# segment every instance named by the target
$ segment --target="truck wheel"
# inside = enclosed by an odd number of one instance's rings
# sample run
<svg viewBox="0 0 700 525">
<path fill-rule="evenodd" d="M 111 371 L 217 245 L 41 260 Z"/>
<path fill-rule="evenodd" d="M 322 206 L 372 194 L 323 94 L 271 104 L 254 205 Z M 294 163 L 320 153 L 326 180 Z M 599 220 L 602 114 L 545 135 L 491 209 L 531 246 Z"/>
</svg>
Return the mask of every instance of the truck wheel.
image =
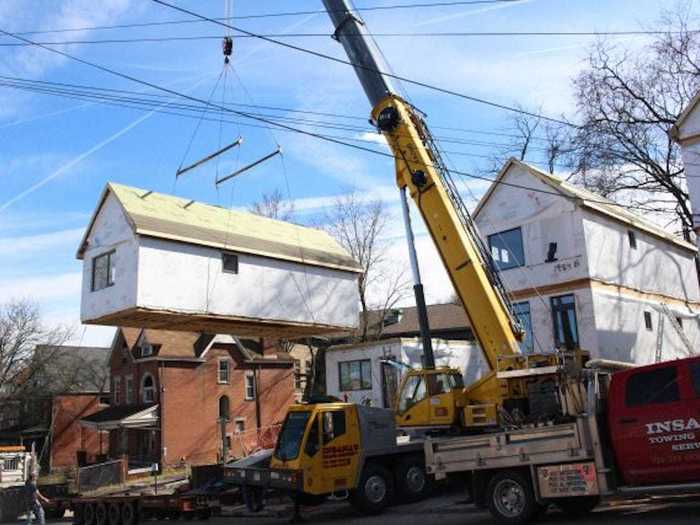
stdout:
<svg viewBox="0 0 700 525">
<path fill-rule="evenodd" d="M 137 516 L 136 507 L 134 503 L 127 502 L 122 505 L 121 510 L 121 519 L 122 525 L 136 525 L 138 521 Z"/>
<path fill-rule="evenodd" d="M 95 525 L 96 519 L 96 511 L 94 503 L 87 503 L 83 505 L 83 519 L 84 525 Z"/>
<path fill-rule="evenodd" d="M 401 461 L 396 470 L 396 488 L 401 502 L 413 502 L 422 500 L 429 496 L 432 489 L 432 481 L 426 472 L 424 462 L 418 458 L 412 458 Z"/>
<path fill-rule="evenodd" d="M 258 487 L 244 486 L 243 489 L 243 497 L 246 507 L 249 511 L 253 513 L 257 513 L 263 510 L 264 506 L 264 494 L 262 488 Z"/>
<path fill-rule="evenodd" d="M 394 491 L 394 487 L 393 478 L 390 472 L 382 466 L 370 463 L 365 466 L 360 481 L 357 488 L 350 493 L 350 503 L 358 510 L 364 514 L 372 515 L 381 513 L 389 504 L 393 497 Z"/>
<path fill-rule="evenodd" d="M 121 511 L 120 507 L 118 503 L 113 502 L 108 505 L 108 519 L 109 525 L 120 525 L 121 521 Z"/>
<path fill-rule="evenodd" d="M 95 505 L 95 525 L 107 525 L 108 521 L 107 507 L 104 502 L 100 502 Z"/>
<path fill-rule="evenodd" d="M 491 513 L 499 522 L 509 525 L 519 525 L 527 523 L 533 519 L 542 509 L 536 500 L 529 480 L 519 472 L 513 471 L 506 471 L 495 475 L 490 481 L 487 490 L 488 507 Z"/>
<path fill-rule="evenodd" d="M 566 515 L 573 518 L 582 517 L 588 514 L 600 503 L 600 496 L 579 496 L 581 497 L 559 498 L 555 502 L 556 506 Z"/>
</svg>

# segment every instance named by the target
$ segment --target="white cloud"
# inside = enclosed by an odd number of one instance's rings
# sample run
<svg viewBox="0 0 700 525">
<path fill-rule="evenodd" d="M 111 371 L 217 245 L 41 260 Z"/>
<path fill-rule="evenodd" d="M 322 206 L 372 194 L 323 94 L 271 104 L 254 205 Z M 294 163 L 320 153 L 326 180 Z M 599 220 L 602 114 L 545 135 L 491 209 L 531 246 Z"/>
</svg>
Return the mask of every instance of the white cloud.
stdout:
<svg viewBox="0 0 700 525">
<path fill-rule="evenodd" d="M 50 249 L 58 248 L 69 246 L 77 249 L 77 245 L 85 230 L 84 228 L 74 228 L 49 233 L 17 237 L 0 237 L 0 255 L 5 257 L 15 255 L 23 257 Z"/>
<path fill-rule="evenodd" d="M 27 299 L 41 303 L 42 301 L 79 297 L 81 292 L 82 275 L 81 272 L 68 272 L 70 273 L 52 274 L 47 274 L 13 279 L 9 282 L 0 282 L 0 298 L 2 301 L 16 299 Z"/>
</svg>

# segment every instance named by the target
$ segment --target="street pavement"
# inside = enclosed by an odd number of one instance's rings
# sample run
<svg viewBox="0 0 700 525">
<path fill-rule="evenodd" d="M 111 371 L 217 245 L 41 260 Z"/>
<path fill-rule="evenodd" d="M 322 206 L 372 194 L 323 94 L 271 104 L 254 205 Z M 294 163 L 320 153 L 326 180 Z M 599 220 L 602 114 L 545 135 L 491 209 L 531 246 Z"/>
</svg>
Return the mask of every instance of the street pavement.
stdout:
<svg viewBox="0 0 700 525">
<path fill-rule="evenodd" d="M 315 509 L 305 509 L 303 515 L 307 524 L 388 525 L 430 524 L 447 525 L 497 525 L 488 512 L 477 508 L 460 500 L 460 495 L 455 493 L 433 498 L 419 503 L 393 506 L 380 516 L 367 517 L 360 515 L 344 502 L 329 502 Z M 700 522 L 700 500 L 688 501 L 680 499 L 675 501 L 646 500 L 629 503 L 604 505 L 585 518 L 575 520 L 576 525 L 622 525 L 626 524 L 647 525 L 691 524 L 696 525 Z M 292 506 L 283 505 L 256 515 L 235 512 L 211 519 L 207 525 L 232 525 L 232 523 L 250 525 L 271 525 L 288 523 L 292 515 Z M 539 519 L 537 523 L 567 525 L 574 522 L 555 510 L 550 510 L 545 516 Z M 48 521 L 49 525 L 67 525 L 71 520 L 65 519 L 58 521 Z M 172 521 L 148 521 L 148 525 L 172 525 Z"/>
</svg>

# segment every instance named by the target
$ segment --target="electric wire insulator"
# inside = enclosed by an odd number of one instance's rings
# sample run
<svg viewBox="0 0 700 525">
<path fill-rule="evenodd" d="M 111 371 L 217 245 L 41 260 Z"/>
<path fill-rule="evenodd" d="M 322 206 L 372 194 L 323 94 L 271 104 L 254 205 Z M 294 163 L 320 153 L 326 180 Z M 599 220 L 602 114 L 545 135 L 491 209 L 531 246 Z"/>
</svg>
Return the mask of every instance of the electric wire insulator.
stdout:
<svg viewBox="0 0 700 525">
<path fill-rule="evenodd" d="M 229 62 L 229 57 L 231 56 L 233 48 L 233 42 L 232 38 L 227 36 L 223 38 L 222 44 L 222 48 L 223 54 L 225 58 L 224 60 L 227 65 Z"/>
</svg>

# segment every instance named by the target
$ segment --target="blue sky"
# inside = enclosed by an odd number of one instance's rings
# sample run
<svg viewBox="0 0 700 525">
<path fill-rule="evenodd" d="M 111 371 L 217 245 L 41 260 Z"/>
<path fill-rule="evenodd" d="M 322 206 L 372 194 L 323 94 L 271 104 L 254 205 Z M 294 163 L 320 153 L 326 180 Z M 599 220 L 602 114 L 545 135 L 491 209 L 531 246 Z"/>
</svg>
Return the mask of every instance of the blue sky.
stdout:
<svg viewBox="0 0 700 525">
<path fill-rule="evenodd" d="M 241 209 L 276 189 L 295 201 L 299 221 L 310 221 L 343 192 L 354 188 L 364 196 L 384 198 L 393 217 L 385 240 L 397 267 L 407 269 L 391 163 L 386 159 L 297 135 L 238 124 L 203 121 L 184 162 L 193 161 L 242 134 L 244 146 L 176 181 L 174 176 L 195 130 L 198 120 L 21 91 L 0 87 L 0 301 L 24 296 L 39 302 L 48 321 L 79 325 L 80 262 L 74 259 L 78 243 L 104 184 L 113 181 Z M 213 90 L 223 66 L 219 40 L 60 46 L 59 50 L 195 97 L 230 103 L 247 103 L 349 115 L 357 118 L 313 117 L 331 123 L 363 126 L 370 109 L 351 68 L 251 39 L 236 39 L 231 68 Z M 574 116 L 570 82 L 594 37 L 540 37 L 376 38 L 395 73 L 508 105 L 517 104 L 549 114 Z M 653 0 L 525 0 L 506 4 L 363 12 L 370 32 L 521 31 L 606 31 L 650 28 L 662 8 L 676 3 Z M 188 17 L 145 0 L 73 0 L 28 2 L 4 0 L 0 3 L 0 28 L 9 32 L 174 20 Z M 499 135 L 442 130 L 447 127 L 502 133 L 513 132 L 508 113 L 413 86 L 403 86 L 412 103 L 427 113 L 435 135 L 497 144 L 506 140 Z M 0 75 L 5 76 L 157 93 L 38 48 L 0 47 Z M 225 29 L 206 23 L 27 35 L 38 41 L 113 39 L 144 37 L 221 35 Z M 240 20 L 236 24 L 255 33 L 330 33 L 332 28 L 326 15 L 311 15 Z M 440 301 L 450 296 L 449 284 L 420 225 L 419 244 L 429 300 Z M 232 0 L 233 15 L 322 9 L 321 0 Z M 450 143 L 448 149 L 463 153 L 452 158 L 454 167 L 470 172 L 484 167 L 499 144 L 474 146 Z M 216 190 L 213 179 L 274 150 L 279 142 L 285 154 Z M 285 39 L 290 42 L 344 58 L 340 45 L 326 37 Z M 174 3 L 212 17 L 224 16 L 224 2 L 179 1 Z M 82 343 L 108 344 L 112 330 L 92 328 L 75 330 Z M 357 0 L 358 7 L 418 2 L 414 0 Z M 633 50 L 645 44 L 647 37 L 623 37 L 619 43 Z M 355 139 L 366 137 L 362 131 L 325 131 Z M 468 182 L 475 197 L 485 190 L 484 182 Z M 163 108 L 175 98 L 161 96 Z M 0 37 L 0 43 L 11 43 L 11 38 Z M 299 116 L 279 111 L 278 116 Z"/>
</svg>

